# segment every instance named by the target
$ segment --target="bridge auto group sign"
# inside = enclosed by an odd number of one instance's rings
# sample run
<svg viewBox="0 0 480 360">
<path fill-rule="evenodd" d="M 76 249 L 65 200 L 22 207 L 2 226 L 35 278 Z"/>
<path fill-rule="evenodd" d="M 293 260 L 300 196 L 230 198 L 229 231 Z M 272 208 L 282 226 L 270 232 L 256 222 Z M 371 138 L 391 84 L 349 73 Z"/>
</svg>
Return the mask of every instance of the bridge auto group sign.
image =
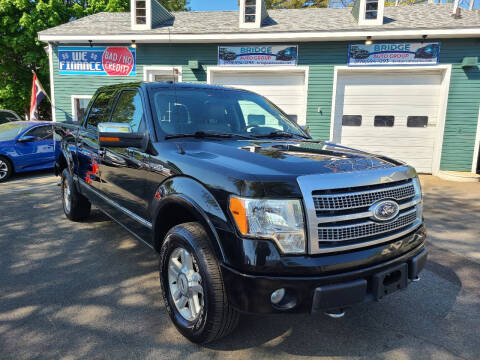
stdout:
<svg viewBox="0 0 480 360">
<path fill-rule="evenodd" d="M 431 43 L 381 43 L 369 45 L 361 44 L 351 44 L 349 48 L 348 66 L 353 66 L 405 65 L 437 65 L 439 61 L 440 51 L 440 42 L 433 42 Z"/>
<path fill-rule="evenodd" d="M 108 76 L 136 76 L 136 49 L 128 47 L 59 47 L 58 52 L 59 75 L 85 75 Z"/>
</svg>

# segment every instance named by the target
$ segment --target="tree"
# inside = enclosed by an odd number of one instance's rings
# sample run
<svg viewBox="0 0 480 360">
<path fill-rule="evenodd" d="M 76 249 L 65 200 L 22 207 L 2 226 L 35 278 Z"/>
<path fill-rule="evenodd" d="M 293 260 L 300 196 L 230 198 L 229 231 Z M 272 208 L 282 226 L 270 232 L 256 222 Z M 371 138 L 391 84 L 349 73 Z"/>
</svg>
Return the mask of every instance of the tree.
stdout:
<svg viewBox="0 0 480 360">
<path fill-rule="evenodd" d="M 45 50 L 46 45 L 38 40 L 37 35 L 39 31 L 65 23 L 71 20 L 102 11 L 115 12 L 128 11 L 130 0 L 0 0 L 0 108 L 10 109 L 15 111 L 20 115 L 28 113 L 31 93 L 32 76 L 31 69 L 36 70 L 39 80 L 44 85 L 46 92 L 50 90 L 48 56 Z M 159 0 L 165 7 L 173 11 L 187 10 L 188 0 Z M 41 104 L 41 114 L 48 110 L 49 105 L 45 99 Z"/>
<path fill-rule="evenodd" d="M 266 5 L 268 9 L 289 9 L 314 8 L 322 8 L 328 6 L 329 0 L 265 0 Z"/>
</svg>

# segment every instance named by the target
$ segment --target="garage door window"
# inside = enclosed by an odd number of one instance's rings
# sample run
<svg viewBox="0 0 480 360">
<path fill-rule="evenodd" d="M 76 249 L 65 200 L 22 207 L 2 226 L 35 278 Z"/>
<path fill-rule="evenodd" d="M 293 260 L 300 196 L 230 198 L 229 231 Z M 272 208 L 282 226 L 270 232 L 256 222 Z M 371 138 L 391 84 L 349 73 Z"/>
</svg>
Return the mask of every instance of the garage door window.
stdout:
<svg viewBox="0 0 480 360">
<path fill-rule="evenodd" d="M 381 115 L 383 116 L 375 116 L 374 121 L 374 126 L 377 127 L 393 127 L 394 125 L 394 116 L 385 116 Z"/>
<path fill-rule="evenodd" d="M 408 116 L 407 121 L 407 127 L 423 127 L 423 128 L 427 127 L 428 123 L 428 116 Z"/>
<path fill-rule="evenodd" d="M 362 116 L 360 115 L 343 115 L 342 120 L 342 125 L 345 126 L 361 126 L 362 120 Z"/>
<path fill-rule="evenodd" d="M 283 126 L 279 124 L 279 120 L 263 108 L 258 104 L 254 102 L 246 100 L 240 100 L 238 103 L 240 107 L 247 124 L 247 127 L 268 127 L 280 130 L 283 130 Z"/>
</svg>

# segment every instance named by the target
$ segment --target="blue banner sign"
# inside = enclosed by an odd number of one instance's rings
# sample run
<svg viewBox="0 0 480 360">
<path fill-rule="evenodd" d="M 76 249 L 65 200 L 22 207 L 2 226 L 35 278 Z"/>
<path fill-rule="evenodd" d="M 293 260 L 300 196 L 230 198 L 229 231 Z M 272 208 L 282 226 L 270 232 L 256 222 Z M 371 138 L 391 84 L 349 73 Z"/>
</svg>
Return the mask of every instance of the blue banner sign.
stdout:
<svg viewBox="0 0 480 360">
<path fill-rule="evenodd" d="M 58 53 L 59 75 L 85 75 L 108 76 L 136 76 L 136 49 L 128 47 L 111 46 L 113 47 L 58 47 Z"/>
<path fill-rule="evenodd" d="M 378 44 L 367 45 L 363 44 L 351 44 L 349 47 L 348 66 L 354 66 L 409 65 L 436 65 L 439 63 L 440 49 L 440 42 L 420 43 L 400 43 Z"/>
<path fill-rule="evenodd" d="M 298 59 L 298 46 L 294 45 L 247 45 L 245 46 L 219 46 L 218 51 L 218 65 L 223 66 L 257 66 L 280 65 L 288 65 L 293 66 L 297 65 Z"/>
</svg>

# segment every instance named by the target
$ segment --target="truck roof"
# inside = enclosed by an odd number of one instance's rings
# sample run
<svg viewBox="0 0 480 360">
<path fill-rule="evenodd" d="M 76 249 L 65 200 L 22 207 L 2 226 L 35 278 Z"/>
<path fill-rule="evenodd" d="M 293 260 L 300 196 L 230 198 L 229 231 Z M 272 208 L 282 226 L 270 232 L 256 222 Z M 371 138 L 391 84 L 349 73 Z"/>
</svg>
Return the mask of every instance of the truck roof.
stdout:
<svg viewBox="0 0 480 360">
<path fill-rule="evenodd" d="M 176 83 L 170 82 L 151 82 L 141 81 L 143 82 L 138 82 L 122 83 L 118 84 L 99 87 L 97 91 L 101 89 L 129 88 L 146 88 L 144 89 L 153 88 L 157 88 L 161 87 L 166 88 L 186 88 L 209 89 L 214 89 L 232 91 L 248 91 L 234 88 L 221 86 L 217 85 L 204 84 L 183 82 Z"/>
</svg>

